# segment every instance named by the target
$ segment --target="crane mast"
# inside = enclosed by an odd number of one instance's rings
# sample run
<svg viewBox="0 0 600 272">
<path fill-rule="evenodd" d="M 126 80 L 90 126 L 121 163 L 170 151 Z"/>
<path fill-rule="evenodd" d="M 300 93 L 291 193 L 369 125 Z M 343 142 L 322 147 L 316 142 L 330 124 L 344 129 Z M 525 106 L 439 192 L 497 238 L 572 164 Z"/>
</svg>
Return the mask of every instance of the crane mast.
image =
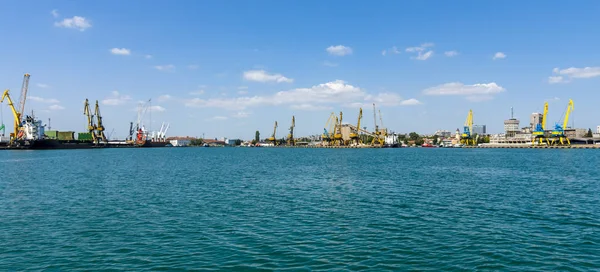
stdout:
<svg viewBox="0 0 600 272">
<path fill-rule="evenodd" d="M 548 112 L 548 102 L 545 102 L 544 107 L 542 118 L 541 122 L 537 124 L 535 129 L 532 134 L 533 134 L 532 143 L 533 144 L 537 141 L 539 141 L 539 144 L 543 144 L 545 139 L 546 144 L 548 144 L 549 143 L 547 138 L 546 137 L 545 133 L 547 116 Z"/>
<path fill-rule="evenodd" d="M 4 92 L 1 99 L 0 98 L 0 103 L 1 103 L 6 99 L 9 106 L 13 114 L 14 120 L 14 132 L 10 134 L 11 142 L 17 137 L 21 124 L 20 119 L 21 121 L 21 113 L 17 111 L 11 98 L 8 89 L 4 91 Z"/>
<path fill-rule="evenodd" d="M 356 145 L 360 145 L 361 142 L 359 134 L 360 130 L 361 121 L 362 117 L 362 108 L 360 108 L 358 118 L 357 125 L 354 132 L 350 134 L 350 138 Z"/>
<path fill-rule="evenodd" d="M 542 130 L 545 130 L 546 128 L 546 123 L 548 111 L 548 102 L 545 102 L 543 114 L 542 118 L 541 127 L 542 125 Z"/>
<path fill-rule="evenodd" d="M 100 113 L 99 105 L 98 100 L 96 100 L 95 109 L 95 115 L 97 119 L 97 123 L 96 128 L 97 135 L 100 141 L 107 142 L 107 139 L 104 132 L 106 130 L 105 129 L 102 122 L 102 117 Z"/>
<path fill-rule="evenodd" d="M 19 111 L 17 111 L 21 114 L 19 117 L 19 121 L 18 119 L 19 125 L 22 121 L 22 114 L 24 113 L 25 109 L 25 104 L 27 96 L 30 74 L 24 74 L 24 75 L 19 102 Z"/>
<path fill-rule="evenodd" d="M 96 134 L 96 125 L 94 124 L 93 115 L 91 112 L 89 102 L 87 98 L 86 99 L 84 103 L 84 108 L 83 113 L 87 118 L 88 127 L 87 128 L 88 132 L 91 134 L 93 142 L 97 143 L 98 139 L 98 137 Z"/>
<path fill-rule="evenodd" d="M 464 126 L 463 134 L 461 136 L 461 142 L 466 145 L 475 144 L 475 140 L 472 137 L 473 116 L 473 114 L 472 109 L 471 111 L 470 109 L 466 120 Z"/>
<path fill-rule="evenodd" d="M 295 116 L 293 116 L 291 125 L 289 129 L 289 133 L 287 141 L 289 146 L 294 146 L 295 144 L 294 134 L 295 122 Z"/>
</svg>

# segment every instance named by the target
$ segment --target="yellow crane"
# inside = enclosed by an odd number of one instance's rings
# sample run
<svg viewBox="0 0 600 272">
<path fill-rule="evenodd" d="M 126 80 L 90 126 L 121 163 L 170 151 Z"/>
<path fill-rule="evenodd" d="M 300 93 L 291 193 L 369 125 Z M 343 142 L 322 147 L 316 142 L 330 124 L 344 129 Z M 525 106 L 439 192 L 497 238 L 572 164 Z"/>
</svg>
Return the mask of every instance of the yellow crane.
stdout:
<svg viewBox="0 0 600 272">
<path fill-rule="evenodd" d="M 334 145 L 344 145 L 344 142 L 342 132 L 341 133 L 342 127 L 343 114 L 344 113 L 340 112 L 339 121 L 337 118 L 336 121 L 336 125 L 334 131 L 335 131 L 334 136 Z"/>
<path fill-rule="evenodd" d="M 335 113 L 332 112 L 329 117 L 325 125 L 324 130 L 322 137 L 323 144 L 332 144 L 333 140 L 333 135 L 335 132 L 335 128 L 337 121 L 336 122 L 337 117 L 336 117 Z"/>
<path fill-rule="evenodd" d="M 381 136 L 382 136 L 382 133 L 377 122 L 377 112 L 376 107 L 374 102 L 373 105 L 373 110 L 374 124 L 375 128 L 373 140 L 372 139 L 371 145 L 375 145 L 376 143 L 382 146 L 384 145 L 384 141 Z"/>
<path fill-rule="evenodd" d="M 358 120 L 356 128 L 349 136 L 352 142 L 353 142 L 357 145 L 360 145 L 361 143 L 360 134 L 359 136 L 361 122 L 362 116 L 362 108 L 360 108 L 359 111 Z"/>
<path fill-rule="evenodd" d="M 95 109 L 95 115 L 97 119 L 96 131 L 98 137 L 101 141 L 106 143 L 107 141 L 107 139 L 104 132 L 106 130 L 105 129 L 102 122 L 102 117 L 100 113 L 99 105 L 98 100 L 96 100 Z"/>
<path fill-rule="evenodd" d="M 4 91 L 4 92 L 1 99 L 0 98 L 0 103 L 1 103 L 6 99 L 9 106 L 13 114 L 14 120 L 14 132 L 9 134 L 10 135 L 10 139 L 11 143 L 16 138 L 19 133 L 21 126 L 20 122 L 21 118 L 21 113 L 17 111 L 11 98 L 8 89 Z"/>
<path fill-rule="evenodd" d="M 295 144 L 294 134 L 295 122 L 295 116 L 293 116 L 291 125 L 289 129 L 289 133 L 287 139 L 287 144 L 290 146 L 294 146 Z"/>
<path fill-rule="evenodd" d="M 460 140 L 462 144 L 469 145 L 475 145 L 475 141 L 472 136 L 473 117 L 473 113 L 470 109 L 466 120 L 464 125 L 464 129 Z"/>
<path fill-rule="evenodd" d="M 268 142 L 272 142 L 275 147 L 277 144 L 276 133 L 278 125 L 277 121 L 275 121 L 274 128 L 274 130 L 272 136 L 267 139 Z"/>
<path fill-rule="evenodd" d="M 566 136 L 564 131 L 567 127 L 568 122 L 570 114 L 574 109 L 574 104 L 572 99 L 570 99 L 564 117 L 562 126 L 558 123 L 555 124 L 555 128 L 552 132 L 552 139 L 551 144 L 553 145 L 558 143 L 555 142 L 558 140 L 562 146 L 564 144 L 570 145 L 570 140 Z"/>
<path fill-rule="evenodd" d="M 96 134 L 97 126 L 94 122 L 94 116 L 91 112 L 89 102 L 87 98 L 86 99 L 84 103 L 84 108 L 83 113 L 87 118 L 87 122 L 88 126 L 87 128 L 89 133 L 91 134 L 93 142 L 97 144 L 99 136 Z"/>
<path fill-rule="evenodd" d="M 532 133 L 533 137 L 532 142 L 533 145 L 536 141 L 539 141 L 539 144 L 543 144 L 545 140 L 546 144 L 550 143 L 549 142 L 545 135 L 546 123 L 548 111 L 548 102 L 545 102 L 544 107 L 542 119 L 540 123 L 536 125 L 535 129 Z"/>
</svg>

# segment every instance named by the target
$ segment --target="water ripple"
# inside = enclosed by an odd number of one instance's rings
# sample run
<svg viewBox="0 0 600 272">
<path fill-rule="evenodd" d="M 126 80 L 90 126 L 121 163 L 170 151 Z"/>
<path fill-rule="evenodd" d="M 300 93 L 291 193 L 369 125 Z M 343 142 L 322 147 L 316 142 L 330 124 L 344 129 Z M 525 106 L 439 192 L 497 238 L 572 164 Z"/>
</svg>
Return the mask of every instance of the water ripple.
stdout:
<svg viewBox="0 0 600 272">
<path fill-rule="evenodd" d="M 0 271 L 44 270 L 147 270 L 336 271 L 455 271 L 471 270 L 550 271 L 592 271 L 600 268 L 600 206 L 599 153 L 591 150 L 492 150 L 430 149 L 332 150 L 286 149 L 219 149 L 192 148 L 184 149 L 88 150 L 30 152 L 0 152 L 0 170 L 4 175 L 0 182 Z"/>
</svg>

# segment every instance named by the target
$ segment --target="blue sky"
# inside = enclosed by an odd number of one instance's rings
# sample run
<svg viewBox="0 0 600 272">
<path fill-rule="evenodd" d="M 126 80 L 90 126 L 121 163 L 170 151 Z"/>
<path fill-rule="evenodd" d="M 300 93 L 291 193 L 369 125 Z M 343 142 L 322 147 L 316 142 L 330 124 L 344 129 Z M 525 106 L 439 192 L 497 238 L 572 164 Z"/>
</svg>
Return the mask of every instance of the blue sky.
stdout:
<svg viewBox="0 0 600 272">
<path fill-rule="evenodd" d="M 158 128 L 163 120 L 172 124 L 168 135 L 252 138 L 256 129 L 265 137 L 271 133 L 274 120 L 279 122 L 281 138 L 295 114 L 297 135 L 321 134 L 330 112 L 344 111 L 344 121 L 355 123 L 359 107 L 364 106 L 363 125 L 373 127 L 372 102 L 381 109 L 385 126 L 394 131 L 432 133 L 438 129 L 454 130 L 462 126 L 469 110 L 474 110 L 474 124 L 487 124 L 489 132 L 501 132 L 503 120 L 510 117 L 510 107 L 525 127 L 532 112 L 541 111 L 545 100 L 550 103 L 549 123 L 559 122 L 570 97 L 575 101 L 574 126 L 587 128 L 599 125 L 597 101 L 600 96 L 597 87 L 600 82 L 600 42 L 597 27 L 600 23 L 600 4 L 596 1 L 559 1 L 463 1 L 456 3 L 441 1 L 295 1 L 3 1 L 0 5 L 0 37 L 0 88 L 10 88 L 14 99 L 18 99 L 23 72 L 32 74 L 27 109 L 43 119 L 52 118 L 52 129 L 85 131 L 85 118 L 82 113 L 84 99 L 99 100 L 107 131 L 114 130 L 113 137 L 125 137 L 130 121 L 134 121 L 138 102 L 152 99 L 152 128 Z M 11 124 L 10 111 L 3 105 L 4 124 Z"/>
</svg>

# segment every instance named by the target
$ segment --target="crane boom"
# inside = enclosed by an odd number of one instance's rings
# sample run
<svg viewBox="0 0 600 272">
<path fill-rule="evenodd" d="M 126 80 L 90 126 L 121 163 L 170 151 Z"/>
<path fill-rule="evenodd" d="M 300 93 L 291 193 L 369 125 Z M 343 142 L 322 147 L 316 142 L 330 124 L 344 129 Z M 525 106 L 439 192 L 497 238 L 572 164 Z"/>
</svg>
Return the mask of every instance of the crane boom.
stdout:
<svg viewBox="0 0 600 272">
<path fill-rule="evenodd" d="M 96 131 L 99 138 L 104 142 L 108 141 L 107 140 L 107 139 L 104 132 L 105 129 L 102 123 L 102 117 L 100 113 L 99 105 L 98 100 L 96 100 L 95 109 L 95 115 L 97 119 Z"/>
<path fill-rule="evenodd" d="M 21 91 L 21 95 L 19 99 L 19 113 L 21 113 L 21 115 L 19 117 L 19 123 L 23 122 L 22 121 L 22 115 L 25 110 L 25 104 L 27 96 L 30 74 L 25 73 L 24 76 Z"/>
<path fill-rule="evenodd" d="M 545 102 L 543 114 L 542 118 L 541 127 L 542 125 L 542 130 L 545 130 L 546 128 L 546 123 L 548 111 L 548 102 Z"/>
<path fill-rule="evenodd" d="M 563 123 L 563 129 L 566 129 L 567 127 L 568 122 L 571 111 L 575 110 L 574 109 L 574 104 L 572 99 L 570 99 L 566 111 Z"/>
<path fill-rule="evenodd" d="M 20 126 L 21 113 L 17 111 L 11 98 L 8 89 L 6 89 L 3 94 L 1 100 L 0 98 L 0 103 L 2 103 L 6 98 L 7 100 L 8 106 L 9 106 L 13 114 L 14 120 L 14 132 L 13 137 L 17 137 Z"/>
<path fill-rule="evenodd" d="M 87 97 L 84 103 L 84 107 L 83 114 L 86 115 L 87 119 L 88 126 L 87 127 L 88 131 L 91 135 L 94 142 L 97 142 L 96 127 L 96 125 L 94 123 L 93 116 L 91 112 L 89 104 L 89 99 L 88 101 Z"/>
</svg>

